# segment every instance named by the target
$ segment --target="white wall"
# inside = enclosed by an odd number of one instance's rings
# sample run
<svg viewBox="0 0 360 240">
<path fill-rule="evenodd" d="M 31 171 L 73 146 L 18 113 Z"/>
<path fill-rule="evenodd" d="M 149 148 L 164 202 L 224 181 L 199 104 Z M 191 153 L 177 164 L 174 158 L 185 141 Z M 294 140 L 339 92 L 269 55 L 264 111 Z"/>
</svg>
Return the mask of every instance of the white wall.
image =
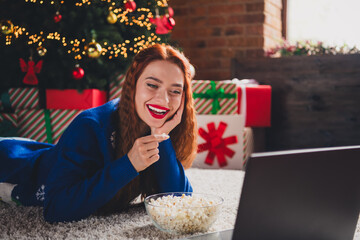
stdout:
<svg viewBox="0 0 360 240">
<path fill-rule="evenodd" d="M 287 17 L 287 39 L 292 42 L 304 40 L 322 41 L 326 44 L 334 46 L 334 45 L 341 46 L 346 43 L 350 47 L 355 46 L 360 47 L 360 0 L 288 0 Z"/>
</svg>

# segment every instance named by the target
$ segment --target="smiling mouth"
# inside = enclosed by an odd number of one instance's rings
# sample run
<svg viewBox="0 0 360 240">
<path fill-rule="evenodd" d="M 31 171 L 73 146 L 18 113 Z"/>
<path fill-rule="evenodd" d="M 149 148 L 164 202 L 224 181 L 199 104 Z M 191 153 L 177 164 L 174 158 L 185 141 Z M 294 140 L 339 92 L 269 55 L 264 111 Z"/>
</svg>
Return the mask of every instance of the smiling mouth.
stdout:
<svg viewBox="0 0 360 240">
<path fill-rule="evenodd" d="M 157 105 L 152 105 L 148 104 L 146 105 L 150 113 L 153 117 L 157 119 L 161 119 L 165 117 L 168 113 L 170 110 L 170 109 L 162 107 Z"/>
</svg>

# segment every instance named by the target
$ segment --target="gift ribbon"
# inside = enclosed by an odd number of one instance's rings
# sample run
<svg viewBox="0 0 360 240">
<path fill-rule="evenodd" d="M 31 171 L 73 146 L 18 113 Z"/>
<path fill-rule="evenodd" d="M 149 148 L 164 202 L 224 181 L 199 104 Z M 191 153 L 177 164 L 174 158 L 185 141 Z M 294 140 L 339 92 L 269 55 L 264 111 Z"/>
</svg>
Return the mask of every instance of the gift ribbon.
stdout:
<svg viewBox="0 0 360 240">
<path fill-rule="evenodd" d="M 50 115 L 50 111 L 48 109 L 44 109 L 44 113 L 45 125 L 46 132 L 47 142 L 52 144 L 53 143 L 52 134 L 52 129 Z"/>
<path fill-rule="evenodd" d="M 204 93 L 193 93 L 193 97 L 196 98 L 202 98 L 211 99 L 213 100 L 212 104 L 212 108 L 211 113 L 214 114 L 218 114 L 216 113 L 220 110 L 220 106 L 219 99 L 228 98 L 228 99 L 232 98 L 236 98 L 236 94 L 230 93 L 225 93 L 223 88 L 216 89 L 216 84 L 214 81 L 210 81 L 211 88 L 206 90 L 206 92 Z"/>
<path fill-rule="evenodd" d="M 220 167 L 223 167 L 227 165 L 226 156 L 231 158 L 234 156 L 235 152 L 226 146 L 229 145 L 234 144 L 238 142 L 237 136 L 236 135 L 224 138 L 222 137 L 227 127 L 227 124 L 221 121 L 217 130 L 214 122 L 212 122 L 207 124 L 208 132 L 206 132 L 203 128 L 199 127 L 199 134 L 202 138 L 206 140 L 206 143 L 200 144 L 198 146 L 198 153 L 203 151 L 210 150 L 206 157 L 205 162 L 206 164 L 211 165 L 213 164 L 215 156 L 217 157 L 218 161 Z"/>
</svg>

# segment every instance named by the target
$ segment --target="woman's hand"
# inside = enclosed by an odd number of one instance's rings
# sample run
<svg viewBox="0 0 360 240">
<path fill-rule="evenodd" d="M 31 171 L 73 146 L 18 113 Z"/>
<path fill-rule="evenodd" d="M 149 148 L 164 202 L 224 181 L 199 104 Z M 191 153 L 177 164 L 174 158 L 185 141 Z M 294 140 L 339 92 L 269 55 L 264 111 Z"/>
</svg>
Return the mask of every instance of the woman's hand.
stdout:
<svg viewBox="0 0 360 240">
<path fill-rule="evenodd" d="M 159 155 L 159 151 L 158 147 L 160 142 L 167 139 L 169 136 L 159 134 L 161 135 L 151 135 L 143 137 L 136 139 L 133 146 L 130 150 L 128 154 L 128 157 L 133 166 L 136 170 L 138 172 L 139 172 L 145 169 L 155 162 L 159 160 L 160 156 Z"/>
<path fill-rule="evenodd" d="M 171 119 L 167 121 L 159 128 L 151 128 L 151 133 L 152 135 L 157 134 L 155 135 L 162 134 L 166 134 L 168 135 L 181 121 L 184 108 L 184 104 L 185 98 L 183 94 L 182 99 L 179 108 Z"/>
</svg>

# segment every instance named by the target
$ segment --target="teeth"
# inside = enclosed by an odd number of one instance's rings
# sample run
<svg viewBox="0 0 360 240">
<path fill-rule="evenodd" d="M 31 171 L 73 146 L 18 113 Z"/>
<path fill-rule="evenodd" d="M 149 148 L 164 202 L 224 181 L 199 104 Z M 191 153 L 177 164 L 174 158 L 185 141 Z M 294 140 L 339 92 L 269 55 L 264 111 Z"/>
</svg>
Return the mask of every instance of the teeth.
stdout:
<svg viewBox="0 0 360 240">
<path fill-rule="evenodd" d="M 159 109 L 151 106 L 149 105 L 148 104 L 149 109 L 158 113 L 162 114 L 166 113 L 166 110 Z"/>
</svg>

